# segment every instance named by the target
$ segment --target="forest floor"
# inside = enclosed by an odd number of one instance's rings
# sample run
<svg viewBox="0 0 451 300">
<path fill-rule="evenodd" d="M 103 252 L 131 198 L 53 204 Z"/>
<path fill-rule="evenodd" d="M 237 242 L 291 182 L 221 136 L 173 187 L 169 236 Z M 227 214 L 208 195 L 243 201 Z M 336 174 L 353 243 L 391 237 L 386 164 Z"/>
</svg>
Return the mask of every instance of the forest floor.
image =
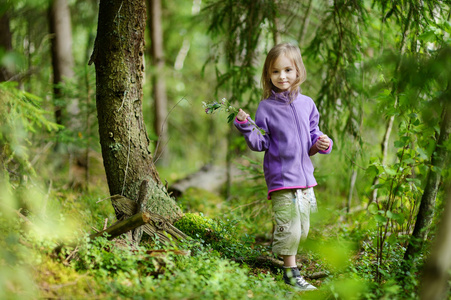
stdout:
<svg viewBox="0 0 451 300">
<path fill-rule="evenodd" d="M 377 284 L 374 279 L 375 262 L 374 249 L 369 232 L 374 229 L 362 226 L 368 214 L 362 210 L 348 216 L 335 206 L 320 206 L 320 213 L 312 215 L 310 235 L 297 258 L 301 274 L 319 290 L 312 292 L 297 292 L 283 283 L 281 268 L 272 262 L 278 259 L 271 252 L 272 219 L 270 202 L 266 200 L 265 190 L 243 185 L 235 185 L 232 195 L 241 194 L 226 199 L 221 195 L 198 189 L 190 189 L 177 201 L 187 216 L 194 215 L 207 225 L 207 231 L 200 231 L 187 241 L 164 244 L 158 240 L 147 238 L 138 245 L 132 245 L 121 238 L 109 241 L 104 237 L 89 242 L 86 236 L 115 222 L 115 215 L 106 191 L 100 181 L 98 187 L 86 191 L 79 191 L 65 187 L 54 187 L 38 196 L 38 192 L 28 191 L 30 197 L 37 197 L 42 214 L 26 216 L 26 208 L 9 221 L 1 223 L 0 228 L 8 237 L 3 242 L 2 256 L 11 268 L 1 268 L 0 274 L 6 281 L 8 288 L 0 293 L 0 298 L 10 299 L 39 298 L 54 299 L 307 299 L 395 299 L 403 289 L 390 278 L 383 283 Z M 78 245 L 56 257 L 54 248 L 61 243 Z M 383 272 L 392 272 L 397 264 L 390 260 Z M 403 299 L 416 299 L 414 292 Z M 323 191 L 317 190 L 317 197 L 321 198 Z M 397 252 L 396 247 L 392 247 L 390 251 Z"/>
</svg>

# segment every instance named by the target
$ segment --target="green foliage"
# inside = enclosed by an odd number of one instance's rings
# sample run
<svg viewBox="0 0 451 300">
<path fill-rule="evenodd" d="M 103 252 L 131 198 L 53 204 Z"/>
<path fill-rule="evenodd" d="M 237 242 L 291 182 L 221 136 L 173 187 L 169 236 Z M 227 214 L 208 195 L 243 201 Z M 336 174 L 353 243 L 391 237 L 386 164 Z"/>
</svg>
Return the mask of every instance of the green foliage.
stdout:
<svg viewBox="0 0 451 300">
<path fill-rule="evenodd" d="M 316 28 L 315 35 L 305 51 L 305 59 L 321 62 L 324 76 L 315 102 L 322 117 L 320 127 L 330 134 L 348 133 L 359 140 L 363 101 L 367 96 L 362 81 L 363 72 L 362 68 L 364 43 L 361 33 L 365 28 L 368 18 L 365 2 L 359 1 L 352 2 L 342 1 L 334 1 L 322 17 L 320 25 Z M 340 128 L 336 132 L 331 130 Z M 345 124 L 344 129 L 341 124 Z"/>
<path fill-rule="evenodd" d="M 364 242 L 361 251 L 362 254 L 359 260 L 354 262 L 349 271 L 362 278 L 367 282 L 369 288 L 367 292 L 362 295 L 362 299 L 379 299 L 383 297 L 391 299 L 397 298 L 416 299 L 416 295 L 419 285 L 417 273 L 421 269 L 411 261 L 412 268 L 412 272 L 403 275 L 404 283 L 401 285 L 398 280 L 399 270 L 404 263 L 403 256 L 406 248 L 396 242 L 386 242 L 383 248 L 383 264 L 378 265 L 378 253 L 376 245 L 377 241 L 371 236 L 368 240 Z M 375 276 L 379 273 L 384 279 L 383 284 L 378 284 Z M 378 233 L 374 232 L 373 236 Z"/>
<path fill-rule="evenodd" d="M 255 59 L 260 58 L 259 51 L 259 46 L 267 38 L 268 32 L 271 34 L 276 34 L 276 19 L 278 12 L 278 8 L 273 1 L 260 1 L 256 2 L 242 1 L 210 1 L 205 8 L 204 15 L 208 18 L 209 30 L 209 34 L 214 38 L 218 36 L 218 42 L 215 46 L 216 52 L 211 56 L 207 62 L 213 62 L 215 66 L 217 82 L 217 92 L 220 89 L 230 93 L 230 102 L 242 106 L 246 103 L 256 103 L 261 97 L 261 92 L 256 83 L 255 78 L 260 76 L 256 72 L 260 69 L 255 66 Z M 249 98 L 247 101 L 242 98 L 245 96 Z"/>
<path fill-rule="evenodd" d="M 199 240 L 206 245 L 219 252 L 220 255 L 227 258 L 240 258 L 251 259 L 259 254 L 257 249 L 253 249 L 254 239 L 247 234 L 243 235 L 237 232 L 237 220 L 228 220 L 224 221 L 220 219 L 216 220 L 197 214 L 187 213 L 180 219 L 174 225 L 182 231 L 191 237 Z"/>
<path fill-rule="evenodd" d="M 10 218 L 11 212 L 4 209 L 4 205 L 13 201 L 5 198 L 8 197 L 7 187 L 0 181 L 2 189 L 0 196 L 3 203 L 0 207 L 0 294 L 0 298 L 5 299 L 21 299 L 15 292 L 16 289 L 22 291 L 24 296 L 32 297 L 36 292 L 35 287 L 32 283 L 32 279 L 29 272 L 29 262 L 27 258 L 34 252 L 19 242 L 23 233 L 23 228 L 24 222 L 14 221 Z"/>
<path fill-rule="evenodd" d="M 220 258 L 199 243 L 187 243 L 179 245 L 179 249 L 174 249 L 163 247 L 159 251 L 141 247 L 132 251 L 126 246 L 120 250 L 113 242 L 109 242 L 103 238 L 98 238 L 94 243 L 85 245 L 80 249 L 75 267 L 81 271 L 85 270 L 99 282 L 107 280 L 108 284 L 96 293 L 102 292 L 108 295 L 119 295 L 124 297 L 139 296 L 147 298 L 168 299 L 178 299 L 188 297 L 214 299 L 233 299 L 240 298 L 244 295 L 254 295 L 263 299 L 274 299 L 274 296 L 264 296 L 277 294 L 276 286 L 271 277 L 264 274 L 254 276 L 249 274 L 247 269 L 241 267 L 237 264 Z"/>
<path fill-rule="evenodd" d="M 79 239 L 77 249 L 66 248 L 60 261 L 54 261 L 51 254 L 56 244 L 45 236 L 35 237 L 29 232 L 20 229 L 24 222 L 6 222 L 2 216 L 0 226 L 2 234 L 0 241 L 2 247 L 0 265 L 0 295 L 6 299 L 20 299 L 24 297 L 59 297 L 70 294 L 74 298 L 96 297 L 109 298 L 123 297 L 129 298 L 178 299 L 190 297 L 212 299 L 236 299 L 240 298 L 277 299 L 284 293 L 267 273 L 252 274 L 248 268 L 223 258 L 219 257 L 218 253 L 195 241 L 182 243 L 176 246 L 165 246 L 155 242 L 152 247 L 131 247 L 124 240 L 109 241 L 103 237 L 90 241 L 86 238 Z M 31 265 L 34 271 L 30 273 Z"/>
<path fill-rule="evenodd" d="M 42 99 L 27 92 L 19 90 L 16 82 L 4 82 L 0 84 L 0 109 L 3 112 L 0 117 L 0 146 L 1 152 L 0 157 L 1 169 L 4 170 L 8 169 L 10 173 L 19 175 L 18 180 L 22 180 L 21 176 L 31 175 L 35 172 L 30 161 L 30 154 L 28 148 L 32 142 L 32 135 L 42 134 L 39 130 L 46 132 L 55 131 L 60 128 L 58 125 L 48 120 L 48 112 L 41 108 Z"/>
<path fill-rule="evenodd" d="M 136 249 L 102 239 L 92 243 L 82 242 L 72 261 L 55 261 L 47 255 L 63 237 L 84 235 L 94 227 L 99 229 L 114 222 L 115 214 L 107 198 L 108 192 L 103 174 L 96 131 L 94 68 L 85 66 L 92 52 L 98 6 L 96 1 L 71 1 L 74 53 L 76 64 L 85 67 L 75 70 L 75 79 L 59 87 L 66 96 L 61 103 L 77 100 L 81 110 L 78 127 L 62 130 L 51 122 L 52 100 L 47 12 L 48 2 L 40 0 L 7 1 L 0 9 L 10 17 L 13 51 L 0 50 L 0 64 L 13 73 L 19 83 L 0 83 L 0 157 L 3 173 L 0 182 L 0 298 L 60 298 L 70 295 L 76 298 L 154 298 L 169 299 L 198 298 L 229 299 L 244 298 L 267 299 L 293 298 L 312 299 L 416 299 L 422 263 L 427 254 L 439 216 L 435 216 L 425 252 L 421 252 L 415 261 L 408 261 L 410 271 L 397 275 L 414 222 L 428 171 L 444 174 L 436 201 L 443 206 L 443 187 L 451 174 L 448 165 L 441 170 L 431 166 L 444 101 L 449 101 L 450 63 L 450 7 L 447 1 L 329 1 L 209 1 L 200 15 L 196 11 L 199 1 L 170 0 L 163 3 L 165 53 L 169 106 L 175 106 L 168 119 L 170 161 L 159 169 L 161 177 L 171 181 L 184 176 L 208 162 L 224 160 L 226 151 L 244 151 L 246 146 L 242 138 L 225 139 L 229 132 L 223 121 L 202 113 L 202 102 L 225 97 L 253 113 L 261 94 L 258 80 L 264 54 L 274 43 L 288 41 L 299 44 L 309 76 L 301 90 L 316 101 L 321 113 L 322 130 L 334 138 L 335 150 L 328 158 L 313 158 L 319 185 L 316 189 L 320 213 L 313 217 L 309 240 L 299 258 L 306 275 L 324 270 L 329 276 L 314 283 L 322 288 L 318 294 L 287 294 L 280 275 L 250 263 L 239 265 L 231 260 L 271 254 L 268 249 L 272 228 L 270 201 L 266 201 L 266 187 L 262 176 L 261 155 L 245 153 L 250 159 L 233 159 L 230 163 L 238 163 L 247 175 L 236 179 L 226 200 L 218 195 L 192 188 L 179 202 L 189 212 L 203 211 L 208 217 L 187 214 L 184 226 L 194 240 L 169 248 L 157 243 Z M 49 151 L 43 142 L 53 138 L 58 129 L 58 142 L 68 147 L 81 146 L 92 149 L 98 165 L 88 166 L 97 175 L 90 178 L 91 190 L 81 194 L 68 184 L 68 166 L 55 170 L 50 167 L 60 156 L 40 154 Z M 151 82 L 144 84 L 144 109 L 147 125 L 152 123 Z M 394 129 L 383 159 L 380 148 L 386 122 L 394 116 Z M 344 213 L 350 188 L 350 172 L 358 172 L 349 214 Z M 367 205 L 375 187 L 378 191 L 378 201 Z M 12 208 L 19 209 L 33 225 L 18 217 Z M 169 254 L 156 259 L 156 249 Z M 175 251 L 191 251 L 191 256 L 179 255 Z M 373 187 L 372 181 L 377 175 L 380 182 Z M 396 276 L 403 277 L 402 285 Z"/>
<path fill-rule="evenodd" d="M 368 169 L 368 173 L 379 178 L 379 182 L 373 188 L 378 190 L 378 202 L 370 204 L 369 209 L 379 226 L 377 244 L 377 266 L 381 266 L 385 263 L 384 254 L 384 248 L 387 242 L 391 244 L 398 243 L 405 245 L 407 240 L 403 233 L 412 232 L 415 222 L 419 203 L 423 193 L 424 183 L 429 171 L 439 132 L 439 118 L 432 119 L 431 115 L 440 116 L 444 106 L 441 94 L 446 94 L 448 88 L 439 84 L 443 77 L 451 78 L 446 70 L 435 67 L 438 60 L 445 64 L 449 60 L 443 57 L 443 53 L 449 53 L 446 47 L 429 56 L 419 60 L 411 55 L 406 55 L 400 58 L 399 68 L 403 71 L 395 83 L 396 91 L 381 93 L 380 104 L 387 107 L 386 111 L 388 116 L 396 116 L 398 120 L 398 137 L 393 144 L 396 152 L 395 161 L 389 165 L 379 160 L 374 161 Z M 378 282 L 384 277 L 383 270 L 378 267 L 376 271 Z M 430 75 L 426 79 L 422 74 Z M 433 166 L 430 171 L 435 172 Z"/>
</svg>

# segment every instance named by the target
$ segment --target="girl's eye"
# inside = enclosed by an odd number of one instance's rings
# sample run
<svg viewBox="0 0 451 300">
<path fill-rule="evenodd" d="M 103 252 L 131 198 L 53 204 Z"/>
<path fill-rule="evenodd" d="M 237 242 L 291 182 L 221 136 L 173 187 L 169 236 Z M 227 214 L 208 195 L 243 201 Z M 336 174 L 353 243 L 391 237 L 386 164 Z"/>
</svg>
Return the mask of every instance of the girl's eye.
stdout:
<svg viewBox="0 0 451 300">
<path fill-rule="evenodd" d="M 286 69 L 286 72 L 288 72 L 292 71 L 292 69 Z"/>
<path fill-rule="evenodd" d="M 278 73 L 278 71 L 273 71 L 274 74 Z"/>
</svg>

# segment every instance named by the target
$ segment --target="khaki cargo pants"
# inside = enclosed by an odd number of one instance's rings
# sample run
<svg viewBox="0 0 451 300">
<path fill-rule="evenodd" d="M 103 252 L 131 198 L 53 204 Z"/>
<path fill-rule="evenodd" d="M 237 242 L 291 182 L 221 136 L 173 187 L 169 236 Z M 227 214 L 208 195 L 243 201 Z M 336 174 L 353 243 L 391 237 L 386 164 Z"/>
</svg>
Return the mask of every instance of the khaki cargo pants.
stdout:
<svg viewBox="0 0 451 300">
<path fill-rule="evenodd" d="M 307 188 L 305 189 L 291 189 L 276 191 L 271 193 L 272 202 L 274 217 L 276 224 L 275 230 L 273 236 L 273 243 L 272 247 L 273 253 L 280 255 L 296 255 L 301 241 L 306 239 L 308 235 L 310 224 L 310 211 L 316 211 L 316 199 L 314 193 L 313 188 Z"/>
</svg>

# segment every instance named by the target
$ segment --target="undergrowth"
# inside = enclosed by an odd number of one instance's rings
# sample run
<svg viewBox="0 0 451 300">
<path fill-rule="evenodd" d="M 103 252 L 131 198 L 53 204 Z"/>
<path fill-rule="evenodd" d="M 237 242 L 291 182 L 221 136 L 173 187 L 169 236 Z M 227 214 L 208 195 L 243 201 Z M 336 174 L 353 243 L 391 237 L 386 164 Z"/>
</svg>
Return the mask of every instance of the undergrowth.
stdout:
<svg viewBox="0 0 451 300">
<path fill-rule="evenodd" d="M 296 293 L 285 285 L 279 268 L 257 258 L 277 258 L 271 252 L 269 239 L 271 228 L 270 203 L 258 193 L 251 192 L 246 198 L 252 206 L 244 205 L 238 198 L 225 201 L 219 196 L 213 199 L 213 203 L 208 203 L 208 193 L 193 189 L 179 201 L 182 205 L 191 199 L 189 210 L 185 207 L 185 216 L 174 225 L 191 237 L 187 241 L 165 245 L 151 238 L 137 246 L 128 244 L 124 239 L 108 240 L 105 236 L 90 242 L 87 237 L 92 231 L 92 227 L 99 229 L 114 222 L 114 211 L 102 191 L 93 191 L 78 194 L 73 191 L 54 190 L 49 196 L 38 191 L 16 193 L 9 189 L 1 195 L 4 203 L 18 203 L 27 204 L 28 211 L 0 209 L 0 299 L 64 298 L 79 299 L 91 298 L 114 299 L 353 299 L 416 299 L 419 282 L 420 266 L 408 274 L 404 274 L 404 285 L 399 284 L 397 271 L 402 261 L 403 247 L 399 240 L 389 239 L 384 250 L 385 265 L 380 268 L 384 279 L 382 285 L 375 282 L 375 244 L 373 231 L 377 228 L 367 211 L 363 210 L 348 214 L 323 206 L 320 214 L 312 215 L 311 223 L 312 229 L 308 240 L 304 243 L 298 259 L 302 274 L 320 290 L 312 293 Z M 59 243 L 79 245 L 75 248 L 67 247 L 63 255 L 55 257 L 54 250 Z M 38 210 L 39 205 L 45 197 L 49 198 L 47 211 Z M 211 216 L 204 215 L 199 207 L 204 207 Z M 244 217 L 257 212 L 266 212 L 258 216 Z M 315 274 L 323 274 L 315 279 L 308 279 Z"/>
</svg>

